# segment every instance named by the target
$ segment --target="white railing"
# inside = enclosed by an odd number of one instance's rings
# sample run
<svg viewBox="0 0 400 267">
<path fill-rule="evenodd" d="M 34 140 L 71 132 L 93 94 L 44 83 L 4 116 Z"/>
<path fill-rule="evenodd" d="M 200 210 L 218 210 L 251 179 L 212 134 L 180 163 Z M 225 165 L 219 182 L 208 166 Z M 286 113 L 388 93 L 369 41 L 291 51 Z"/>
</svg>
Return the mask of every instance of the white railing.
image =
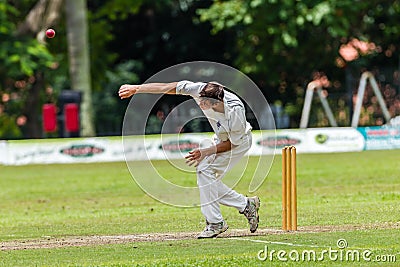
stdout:
<svg viewBox="0 0 400 267">
<path fill-rule="evenodd" d="M 337 123 L 331 110 L 325 95 L 324 95 L 322 91 L 322 87 L 319 82 L 315 81 L 313 81 L 308 84 L 304 103 L 303 108 L 300 124 L 300 128 L 307 128 L 309 119 L 312 101 L 314 93 L 314 91 L 316 91 L 318 95 L 325 112 L 328 118 L 330 125 L 334 127 L 337 127 Z"/>
<path fill-rule="evenodd" d="M 368 72 L 364 72 L 361 77 L 357 95 L 356 105 L 355 106 L 351 124 L 351 127 L 357 127 L 359 122 L 359 118 L 361 113 L 361 109 L 367 83 L 367 80 L 369 80 L 375 95 L 376 95 L 379 104 L 381 108 L 386 121 L 388 123 L 391 117 L 389 112 L 386 106 L 386 104 L 380 91 L 375 78 L 374 77 L 372 73 Z"/>
<path fill-rule="evenodd" d="M 376 80 L 371 72 L 364 72 L 361 76 L 357 94 L 357 98 L 351 123 L 351 127 L 358 127 L 359 120 L 361 112 L 362 104 L 364 96 L 367 83 L 367 80 L 369 80 L 370 84 L 381 108 L 386 122 L 389 122 L 391 118 L 390 114 L 388 110 L 384 99 L 376 81 Z M 308 84 L 306 92 L 305 99 L 300 122 L 300 128 L 307 128 L 309 119 L 314 92 L 316 91 L 318 95 L 328 119 L 331 126 L 337 127 L 337 124 L 331 109 L 325 96 L 322 91 L 322 87 L 319 81 L 313 81 Z"/>
</svg>

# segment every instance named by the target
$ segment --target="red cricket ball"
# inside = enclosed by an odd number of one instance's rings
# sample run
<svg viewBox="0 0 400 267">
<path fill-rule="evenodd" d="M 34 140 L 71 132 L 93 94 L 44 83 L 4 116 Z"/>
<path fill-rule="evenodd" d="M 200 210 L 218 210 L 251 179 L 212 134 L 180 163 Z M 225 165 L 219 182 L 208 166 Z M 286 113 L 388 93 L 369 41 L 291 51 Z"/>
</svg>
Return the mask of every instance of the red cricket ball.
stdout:
<svg viewBox="0 0 400 267">
<path fill-rule="evenodd" d="M 55 31 L 52 29 L 48 29 L 46 32 L 46 36 L 49 38 L 53 38 L 55 35 Z"/>
</svg>

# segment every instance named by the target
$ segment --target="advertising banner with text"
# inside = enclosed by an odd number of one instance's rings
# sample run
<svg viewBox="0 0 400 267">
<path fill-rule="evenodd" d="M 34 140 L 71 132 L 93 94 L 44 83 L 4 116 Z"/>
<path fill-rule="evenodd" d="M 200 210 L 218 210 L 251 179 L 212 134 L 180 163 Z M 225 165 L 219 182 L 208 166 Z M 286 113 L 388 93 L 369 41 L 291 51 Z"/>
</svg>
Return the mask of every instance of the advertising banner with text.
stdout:
<svg viewBox="0 0 400 267">
<path fill-rule="evenodd" d="M 134 160 L 152 160 L 181 159 L 191 150 L 212 145 L 213 133 L 184 133 L 178 134 L 135 136 L 87 138 L 53 139 L 31 140 L 0 141 L 0 164 L 11 165 L 38 164 L 65 163 L 83 163 Z M 253 131 L 253 143 L 248 155 L 265 155 L 280 154 L 283 147 L 290 145 L 296 146 L 298 153 L 319 153 L 352 152 L 366 150 L 389 149 L 400 149 L 400 126 L 375 127 L 353 128 L 348 127 L 338 128 L 323 128 Z"/>
</svg>

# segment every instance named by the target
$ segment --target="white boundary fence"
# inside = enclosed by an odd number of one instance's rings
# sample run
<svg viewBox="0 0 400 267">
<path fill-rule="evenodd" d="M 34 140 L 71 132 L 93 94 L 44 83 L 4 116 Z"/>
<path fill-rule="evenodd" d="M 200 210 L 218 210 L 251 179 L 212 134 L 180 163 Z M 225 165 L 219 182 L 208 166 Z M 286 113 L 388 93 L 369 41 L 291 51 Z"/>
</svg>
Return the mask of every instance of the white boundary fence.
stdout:
<svg viewBox="0 0 400 267">
<path fill-rule="evenodd" d="M 196 147 L 206 138 L 211 138 L 212 133 L 202 134 L 182 134 L 139 136 L 124 137 L 129 139 L 128 146 L 124 148 L 121 137 L 61 139 L 25 140 L 15 141 L 0 141 L 0 164 L 9 165 L 66 163 L 81 163 L 125 161 L 125 157 L 135 160 L 180 159 L 190 150 Z M 254 131 L 252 149 L 247 153 L 254 155 L 281 153 L 281 148 L 288 145 L 296 146 L 298 153 L 317 153 L 350 152 L 366 150 L 387 149 L 400 149 L 400 126 L 383 126 L 385 127 L 341 128 L 321 128 Z"/>
</svg>

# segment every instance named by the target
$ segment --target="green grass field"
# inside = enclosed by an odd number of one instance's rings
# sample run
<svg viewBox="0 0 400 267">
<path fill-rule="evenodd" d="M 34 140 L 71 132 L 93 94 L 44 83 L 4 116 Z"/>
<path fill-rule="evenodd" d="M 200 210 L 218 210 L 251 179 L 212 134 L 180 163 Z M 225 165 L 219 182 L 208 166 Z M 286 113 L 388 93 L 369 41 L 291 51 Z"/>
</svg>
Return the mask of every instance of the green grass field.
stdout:
<svg viewBox="0 0 400 267">
<path fill-rule="evenodd" d="M 131 177 L 124 162 L 115 163 L 58 165 L 0 166 L 0 266 L 271 266 L 330 266 L 334 265 L 349 266 L 398 266 L 400 261 L 400 150 L 387 151 L 371 151 L 358 153 L 298 154 L 298 217 L 299 231 L 294 233 L 281 233 L 281 157 L 277 156 L 267 179 L 256 193 L 261 199 L 259 235 L 248 235 L 246 219 L 235 210 L 223 207 L 222 211 L 230 227 L 227 234 L 219 238 L 208 240 L 198 240 L 191 237 L 204 228 L 204 221 L 199 208 L 178 208 L 160 203 L 144 194 Z M 170 233 L 178 237 L 118 242 L 84 242 L 96 236 L 136 236 L 146 234 L 154 236 Z M 179 177 L 181 183 L 196 185 L 194 175 L 183 175 L 165 162 L 158 160 L 155 164 L 169 176 Z M 344 249 L 339 249 L 336 242 L 340 239 L 345 239 L 349 246 Z M 247 186 L 244 180 L 236 188 L 239 192 L 246 193 Z M 352 253 L 369 253 L 369 257 L 357 259 Z M 327 253 L 336 249 L 338 258 Z M 312 257 L 311 251 L 316 254 L 315 261 Z M 266 260 L 259 260 L 267 254 Z M 34 243 L 38 247 L 28 247 Z"/>
</svg>

